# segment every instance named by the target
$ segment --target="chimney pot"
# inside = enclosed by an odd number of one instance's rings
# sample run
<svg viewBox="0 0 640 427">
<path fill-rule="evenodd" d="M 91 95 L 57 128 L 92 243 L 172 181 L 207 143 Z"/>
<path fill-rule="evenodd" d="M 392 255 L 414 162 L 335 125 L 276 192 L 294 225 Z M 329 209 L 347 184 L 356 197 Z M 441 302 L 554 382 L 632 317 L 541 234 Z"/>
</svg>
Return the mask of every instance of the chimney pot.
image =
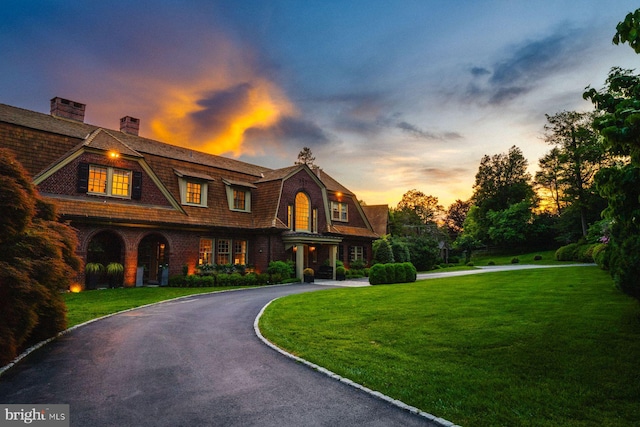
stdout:
<svg viewBox="0 0 640 427">
<path fill-rule="evenodd" d="M 139 132 L 140 120 L 136 118 L 130 116 L 126 116 L 120 119 L 120 131 L 126 133 L 133 135 L 138 136 Z"/>
<path fill-rule="evenodd" d="M 69 100 L 59 97 L 55 97 L 51 99 L 51 115 L 58 117 L 65 118 L 81 122 L 84 122 L 85 111 L 86 105 L 84 104 Z"/>
</svg>

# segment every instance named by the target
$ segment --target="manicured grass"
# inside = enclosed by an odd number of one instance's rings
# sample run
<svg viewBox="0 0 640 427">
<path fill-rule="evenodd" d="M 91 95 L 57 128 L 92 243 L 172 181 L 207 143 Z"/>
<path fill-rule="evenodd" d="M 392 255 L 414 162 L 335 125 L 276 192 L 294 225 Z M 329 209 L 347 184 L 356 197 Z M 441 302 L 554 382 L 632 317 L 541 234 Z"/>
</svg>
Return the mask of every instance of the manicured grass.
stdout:
<svg viewBox="0 0 640 427">
<path fill-rule="evenodd" d="M 635 426 L 640 418 L 640 374 L 636 366 L 640 357 L 640 311 L 638 303 L 615 290 L 608 274 L 594 267 L 569 267 L 559 269 L 525 270 L 429 280 L 410 284 L 331 290 L 291 296 L 273 301 L 260 321 L 260 328 L 267 338 L 291 352 L 361 384 L 463 426 Z"/>
<path fill-rule="evenodd" d="M 128 309 L 161 301 L 189 295 L 227 290 L 227 288 L 183 288 L 161 287 L 135 287 L 133 288 L 122 288 L 86 291 L 78 293 L 65 293 L 64 297 L 67 308 L 68 328 L 96 318 Z M 242 287 L 234 287 L 231 289 L 239 289 Z"/>
<path fill-rule="evenodd" d="M 497 265 L 511 265 L 512 258 L 519 258 L 519 264 L 555 265 L 562 264 L 568 264 L 568 262 L 555 260 L 555 254 L 556 250 L 552 250 L 548 251 L 543 251 L 528 253 L 493 254 L 488 254 L 480 251 L 472 253 L 471 262 L 476 266 L 486 266 L 491 260 Z M 540 255 L 542 259 L 537 261 L 533 260 L 536 255 Z"/>
</svg>

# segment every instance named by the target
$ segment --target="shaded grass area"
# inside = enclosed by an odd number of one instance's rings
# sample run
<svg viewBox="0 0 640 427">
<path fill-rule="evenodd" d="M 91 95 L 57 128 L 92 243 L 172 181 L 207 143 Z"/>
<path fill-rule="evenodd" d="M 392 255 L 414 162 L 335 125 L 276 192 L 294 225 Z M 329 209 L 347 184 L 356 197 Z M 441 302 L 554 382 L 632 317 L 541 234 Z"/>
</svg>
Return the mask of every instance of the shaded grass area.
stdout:
<svg viewBox="0 0 640 427">
<path fill-rule="evenodd" d="M 162 287 L 136 287 L 132 288 L 122 288 L 86 291 L 78 293 L 67 293 L 63 295 L 67 308 L 67 314 L 68 328 L 96 318 L 128 309 L 183 296 L 228 290 L 230 288 L 184 288 Z M 234 287 L 230 289 L 240 289 L 243 287 Z"/>
<path fill-rule="evenodd" d="M 511 265 L 513 258 L 519 258 L 519 264 L 553 265 L 567 264 L 569 262 L 563 261 L 557 261 L 555 258 L 555 254 L 556 250 L 549 250 L 530 253 L 523 252 L 519 253 L 499 254 L 501 253 L 488 253 L 480 251 L 472 253 L 471 262 L 478 266 L 486 266 L 491 260 L 497 265 Z M 533 260 L 536 255 L 542 256 L 542 260 Z"/>
<path fill-rule="evenodd" d="M 330 290 L 286 297 L 273 302 L 260 321 L 261 332 L 271 341 L 297 355 L 362 384 L 463 426 L 633 426 L 640 417 L 640 375 L 636 365 L 640 355 L 640 310 L 637 303 L 614 289 L 608 274 L 594 267 L 570 267 L 559 269 L 526 270 L 429 280 L 412 284 Z"/>
</svg>

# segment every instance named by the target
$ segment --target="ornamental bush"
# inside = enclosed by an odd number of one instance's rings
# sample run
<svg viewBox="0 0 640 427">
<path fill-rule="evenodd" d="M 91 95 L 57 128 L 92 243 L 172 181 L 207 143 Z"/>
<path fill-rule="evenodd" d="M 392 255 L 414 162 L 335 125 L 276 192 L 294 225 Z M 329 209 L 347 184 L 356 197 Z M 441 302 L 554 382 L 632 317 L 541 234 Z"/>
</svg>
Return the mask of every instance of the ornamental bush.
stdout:
<svg viewBox="0 0 640 427">
<path fill-rule="evenodd" d="M 372 285 L 382 284 L 403 283 L 414 282 L 417 277 L 417 271 L 414 265 L 408 261 L 403 263 L 374 264 L 369 271 L 369 283 Z"/>
</svg>

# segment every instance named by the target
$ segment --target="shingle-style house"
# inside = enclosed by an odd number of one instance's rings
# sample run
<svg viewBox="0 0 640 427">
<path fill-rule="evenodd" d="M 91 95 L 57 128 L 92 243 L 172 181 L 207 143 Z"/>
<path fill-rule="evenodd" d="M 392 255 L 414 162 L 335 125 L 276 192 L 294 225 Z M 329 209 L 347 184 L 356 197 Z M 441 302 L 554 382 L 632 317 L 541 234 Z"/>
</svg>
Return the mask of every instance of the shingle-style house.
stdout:
<svg viewBox="0 0 640 427">
<path fill-rule="evenodd" d="M 169 275 L 180 274 L 185 265 L 189 272 L 194 272 L 199 264 L 240 264 L 254 266 L 257 271 L 266 271 L 269 262 L 276 260 L 294 260 L 298 277 L 307 266 L 316 269 L 327 262 L 333 266 L 337 258 L 347 264 L 356 258 L 370 262 L 372 242 L 378 237 L 354 194 L 320 169 L 297 165 L 276 170 L 168 144 L 138 136 L 139 120 L 128 116 L 121 119 L 119 132 L 84 123 L 85 105 L 57 97 L 51 100 L 51 115 L 0 104 L 0 146 L 11 149 L 30 174 L 40 193 L 58 206 L 59 218 L 76 229 L 79 241 L 78 254 L 87 262 L 121 262 L 125 267 L 125 286 L 135 286 L 138 267 L 144 267 L 144 281 L 159 282 L 161 269 L 168 266 Z"/>
</svg>

